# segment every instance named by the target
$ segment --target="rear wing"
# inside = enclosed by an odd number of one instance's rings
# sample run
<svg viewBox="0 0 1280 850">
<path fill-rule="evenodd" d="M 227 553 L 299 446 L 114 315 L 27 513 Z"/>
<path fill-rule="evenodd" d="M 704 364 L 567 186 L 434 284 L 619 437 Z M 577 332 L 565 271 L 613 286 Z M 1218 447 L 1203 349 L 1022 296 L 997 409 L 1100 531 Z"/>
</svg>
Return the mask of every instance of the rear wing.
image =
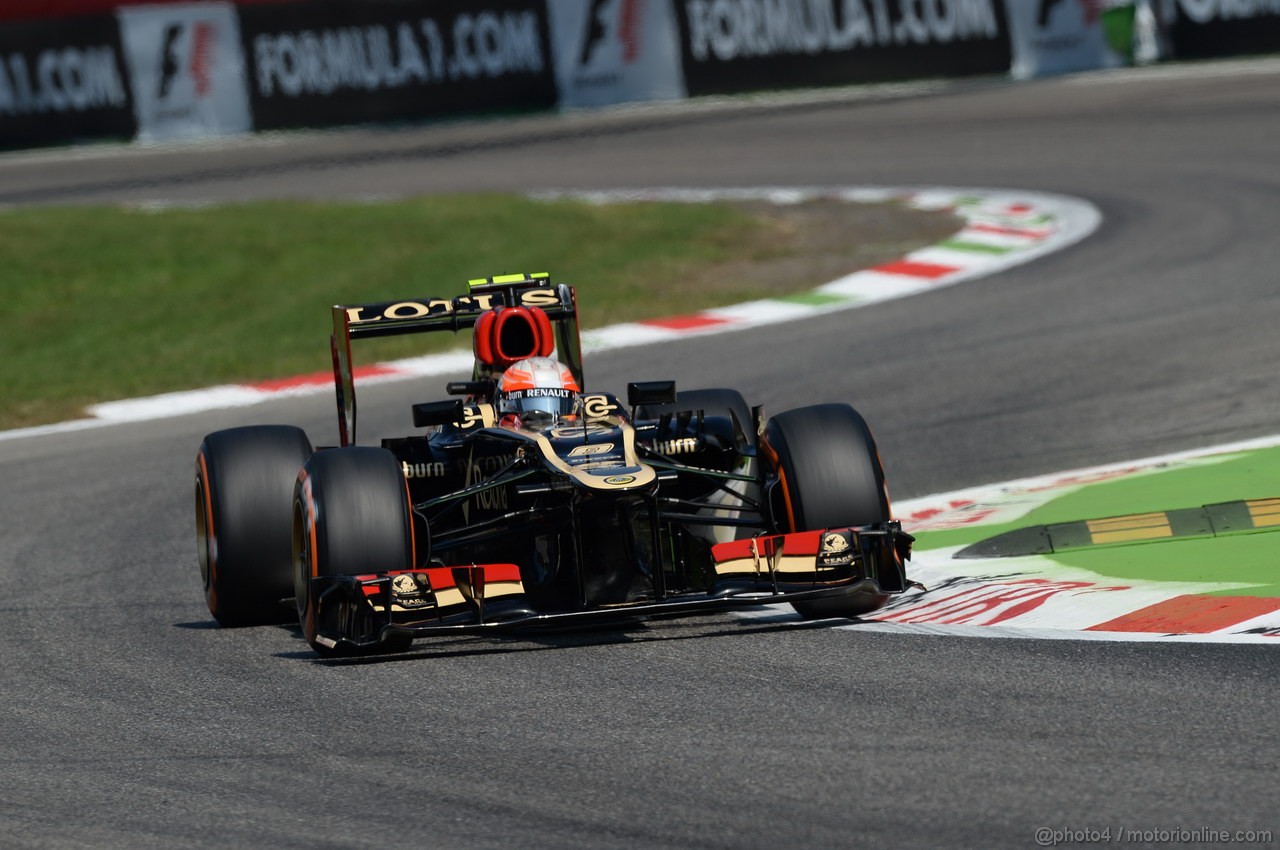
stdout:
<svg viewBox="0 0 1280 850">
<path fill-rule="evenodd" d="M 351 341 L 355 339 L 428 332 L 451 331 L 455 333 L 472 328 L 484 312 L 500 307 L 537 307 L 546 313 L 552 324 L 557 359 L 569 366 L 580 386 L 584 385 L 575 291 L 569 285 L 552 283 L 547 273 L 506 275 L 469 281 L 469 294 L 450 298 L 427 298 L 367 304 L 333 306 L 331 343 L 341 446 L 355 444 L 357 411 Z"/>
</svg>

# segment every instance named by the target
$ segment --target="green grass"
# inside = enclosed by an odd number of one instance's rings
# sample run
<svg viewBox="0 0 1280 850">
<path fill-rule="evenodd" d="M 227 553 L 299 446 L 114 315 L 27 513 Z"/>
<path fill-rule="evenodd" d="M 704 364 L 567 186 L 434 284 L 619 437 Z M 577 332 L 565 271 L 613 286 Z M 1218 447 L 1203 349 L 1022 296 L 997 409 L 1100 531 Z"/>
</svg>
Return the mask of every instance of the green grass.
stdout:
<svg viewBox="0 0 1280 850">
<path fill-rule="evenodd" d="M 747 209 L 718 204 L 636 204 L 600 206 L 571 201 L 544 202 L 509 196 L 455 196 L 375 204 L 277 202 L 149 212 L 116 208 L 43 208 L 0 213 L 0 289 L 5 307 L 0 340 L 0 429 L 77 417 L 88 403 L 216 384 L 279 377 L 328 369 L 328 305 L 463 293 L 468 278 L 521 271 L 544 271 L 579 288 L 583 327 L 688 311 L 811 287 L 822 280 L 762 281 L 759 275 L 716 274 L 716 270 L 785 257 L 798 250 L 784 225 Z M 433 339 L 418 335 L 362 344 L 359 362 L 415 355 L 467 343 L 448 334 Z"/>
<path fill-rule="evenodd" d="M 1012 522 L 975 525 L 956 529 L 920 532 L 917 547 L 922 550 L 966 545 L 1024 527 L 1195 507 L 1230 501 L 1280 497 L 1280 446 L 1207 459 L 1203 462 L 1167 470 L 1155 469 L 1137 474 L 1085 485 L 1076 490 L 1063 493 Z"/>
<path fill-rule="evenodd" d="M 1013 522 L 918 534 L 918 550 L 965 545 L 1023 527 L 1185 508 L 1239 500 L 1280 497 L 1280 447 L 1243 452 L 1169 470 L 1157 470 L 1084 486 L 1073 492 L 1064 493 Z M 1212 538 L 1182 539 L 1082 548 L 1045 556 L 1058 563 L 1118 578 L 1139 578 L 1151 580 L 1254 583 L 1255 587 L 1244 590 L 1221 591 L 1220 595 L 1280 596 L 1280 565 L 1276 555 L 1280 529 Z"/>
</svg>

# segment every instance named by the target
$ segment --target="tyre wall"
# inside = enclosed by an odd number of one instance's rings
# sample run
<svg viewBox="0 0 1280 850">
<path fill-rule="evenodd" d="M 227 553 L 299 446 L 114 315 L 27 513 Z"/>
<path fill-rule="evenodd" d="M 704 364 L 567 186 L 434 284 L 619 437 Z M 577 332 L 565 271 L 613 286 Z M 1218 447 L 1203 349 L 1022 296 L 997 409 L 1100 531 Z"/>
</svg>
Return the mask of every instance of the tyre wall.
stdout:
<svg viewBox="0 0 1280 850">
<path fill-rule="evenodd" d="M 251 0 L 174 3 L 161 0 L 8 0 L 0 5 L 0 149 L 108 138 L 154 140 L 209 137 L 257 130 L 419 120 L 449 115 L 508 113 L 787 88 L 1006 73 L 1021 78 L 1152 61 L 1280 50 L 1280 0 L 359 0 Z"/>
</svg>

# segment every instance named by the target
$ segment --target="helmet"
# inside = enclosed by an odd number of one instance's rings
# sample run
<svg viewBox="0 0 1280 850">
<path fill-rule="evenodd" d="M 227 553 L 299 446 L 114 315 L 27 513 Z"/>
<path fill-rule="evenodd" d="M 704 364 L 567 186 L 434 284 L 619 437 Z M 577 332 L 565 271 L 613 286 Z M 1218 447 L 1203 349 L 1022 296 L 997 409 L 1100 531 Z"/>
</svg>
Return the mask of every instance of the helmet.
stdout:
<svg viewBox="0 0 1280 850">
<path fill-rule="evenodd" d="M 518 361 L 505 370 L 498 382 L 497 395 L 498 412 L 505 418 L 514 417 L 519 424 L 549 424 L 577 412 L 580 389 L 572 372 L 568 367 L 551 358 L 537 357 Z"/>
</svg>

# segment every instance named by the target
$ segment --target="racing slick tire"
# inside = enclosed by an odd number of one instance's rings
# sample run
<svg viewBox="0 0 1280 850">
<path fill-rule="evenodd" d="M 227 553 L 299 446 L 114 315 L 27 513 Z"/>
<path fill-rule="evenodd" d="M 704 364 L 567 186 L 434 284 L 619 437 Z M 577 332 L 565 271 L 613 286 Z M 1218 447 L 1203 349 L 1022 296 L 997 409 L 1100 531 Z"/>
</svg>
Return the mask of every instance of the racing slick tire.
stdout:
<svg viewBox="0 0 1280 850">
<path fill-rule="evenodd" d="M 198 556 L 209 611 L 221 626 L 249 626 L 287 622 L 291 617 L 290 607 L 281 603 L 293 593 L 291 544 L 292 494 L 298 471 L 313 451 L 310 441 L 300 428 L 281 425 L 259 425 L 217 431 L 206 436 L 197 454 L 195 476 L 195 503 Z"/>
<path fill-rule="evenodd" d="M 294 594 L 304 637 L 317 653 L 326 657 L 407 650 L 412 640 L 396 638 L 365 650 L 329 646 L 318 640 L 318 603 L 311 577 L 376 573 L 413 568 L 415 561 L 413 524 L 406 481 L 399 463 L 391 452 L 382 448 L 351 446 L 316 452 L 297 475 L 293 501 L 292 538 Z"/>
<path fill-rule="evenodd" d="M 883 469 L 871 431 L 862 416 L 848 404 L 824 404 L 783 412 L 769 419 L 765 432 L 765 454 L 773 458 L 781 493 L 781 508 L 776 519 L 782 532 L 820 530 L 832 527 L 864 525 L 890 520 L 890 511 Z M 888 594 L 861 591 L 848 595 L 793 603 L 793 607 L 806 619 L 858 616 L 882 607 L 888 599 Z"/>
<path fill-rule="evenodd" d="M 757 443 L 756 424 L 749 405 L 739 391 L 725 388 L 680 390 L 674 403 L 648 405 L 638 409 L 637 419 L 653 419 L 665 414 L 703 411 L 705 416 L 729 418 L 731 411 L 743 431 L 747 447 L 754 448 Z"/>
</svg>

